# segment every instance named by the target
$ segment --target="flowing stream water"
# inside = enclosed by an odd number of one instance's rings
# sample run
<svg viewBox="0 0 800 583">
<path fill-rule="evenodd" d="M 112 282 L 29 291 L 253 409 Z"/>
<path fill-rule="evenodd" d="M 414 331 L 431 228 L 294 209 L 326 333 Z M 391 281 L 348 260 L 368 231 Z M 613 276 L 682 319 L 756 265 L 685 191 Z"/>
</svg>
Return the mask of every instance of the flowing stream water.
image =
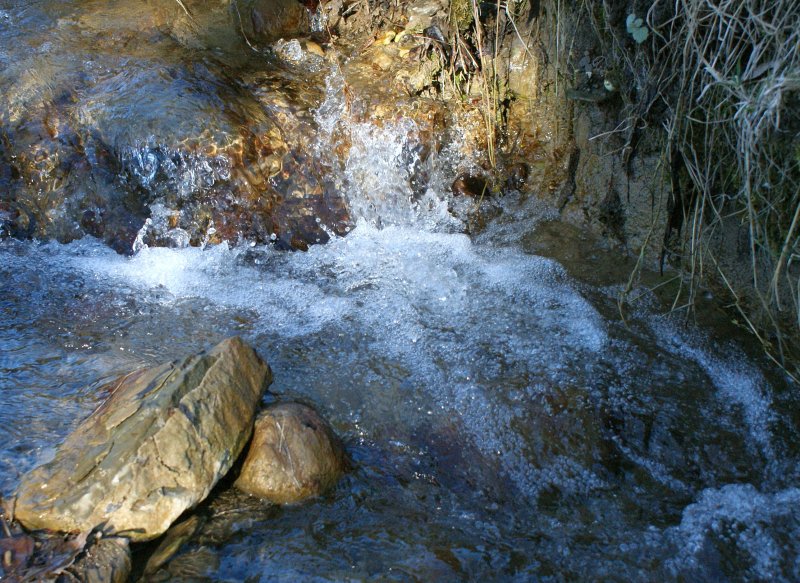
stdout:
<svg viewBox="0 0 800 583">
<path fill-rule="evenodd" d="M 115 375 L 201 350 L 234 333 L 245 337 L 271 365 L 276 378 L 265 401 L 297 399 L 316 405 L 343 437 L 355 467 L 328 495 L 297 507 L 271 507 L 224 487 L 195 512 L 205 522 L 165 567 L 173 580 L 264 581 L 651 580 L 800 580 L 800 447 L 797 391 L 724 325 L 688 325 L 681 314 L 666 314 L 658 295 L 646 291 L 622 321 L 616 301 L 631 267 L 531 198 L 511 192 L 502 203 L 503 213 L 478 236 L 466 236 L 445 185 L 450 160 L 445 153 L 433 163 L 431 185 L 421 198 L 412 193 L 408 166 L 417 162 L 404 146 L 411 122 L 375 127 L 345 119 L 337 71 L 330 71 L 313 112 L 320 157 L 325 155 L 337 125 L 353 145 L 336 179 L 357 221 L 350 233 L 298 254 L 249 243 L 157 248 L 142 244 L 127 258 L 91 236 L 69 243 L 0 240 L 0 494 L 10 497 L 22 474 L 53 454 L 54 447 L 104 398 L 98 389 Z M 14 27 L 27 15 L 37 24 L 55 19 L 7 1 L 0 4 L 0 77 L 14 66 Z M 129 63 L 111 74 L 122 89 L 143 72 Z M 136 130 L 142 104 L 115 120 Z"/>
</svg>

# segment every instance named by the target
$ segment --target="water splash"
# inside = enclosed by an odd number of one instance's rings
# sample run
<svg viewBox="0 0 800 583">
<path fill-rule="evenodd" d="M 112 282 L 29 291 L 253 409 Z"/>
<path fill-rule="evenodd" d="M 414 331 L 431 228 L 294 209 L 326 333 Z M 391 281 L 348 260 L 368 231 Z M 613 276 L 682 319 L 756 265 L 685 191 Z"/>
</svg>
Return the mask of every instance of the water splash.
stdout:
<svg viewBox="0 0 800 583">
<path fill-rule="evenodd" d="M 397 226 L 411 226 L 428 231 L 459 232 L 464 230 L 464 216 L 458 216 L 452 212 L 454 206 L 452 198 L 441 186 L 443 175 L 452 174 L 452 158 L 431 152 L 423 158 L 423 148 L 417 125 L 412 119 L 404 118 L 380 124 L 356 121 L 350 118 L 346 85 L 340 70 L 336 65 L 327 77 L 325 98 L 314 114 L 319 130 L 315 153 L 341 172 L 335 183 L 346 195 L 351 215 L 355 221 L 363 221 L 374 227 Z M 338 148 L 347 150 L 347 155 L 343 164 L 331 158 L 330 152 Z"/>
<path fill-rule="evenodd" d="M 217 184 L 231 179 L 231 162 L 228 157 L 223 155 L 209 156 L 197 153 L 188 152 L 156 144 L 155 138 L 150 138 L 146 144 L 125 147 L 120 157 L 123 169 L 132 180 L 153 198 L 160 196 L 170 198 L 175 202 L 194 200 Z"/>
<path fill-rule="evenodd" d="M 84 116 L 111 136 L 126 176 L 149 195 L 150 217 L 131 258 L 121 257 L 91 238 L 65 245 L 0 241 L 0 423 L 9 438 L 0 448 L 0 489 L 4 494 L 15 486 L 18 468 L 27 469 L 97 404 L 100 379 L 207 347 L 230 333 L 245 335 L 274 366 L 276 393 L 312 401 L 328 413 L 359 463 L 342 488 L 303 512 L 247 510 L 247 518 L 226 531 L 222 563 L 236 581 L 281 568 L 291 577 L 333 572 L 352 579 L 354 563 L 380 557 L 364 578 L 384 577 L 389 564 L 429 579 L 539 578 L 652 580 L 661 569 L 669 579 L 737 578 L 797 580 L 798 503 L 795 435 L 777 423 L 797 401 L 776 399 L 762 375 L 740 356 L 644 311 L 624 327 L 599 306 L 609 292 L 574 283 L 558 263 L 522 251 L 519 240 L 556 213 L 530 198 L 523 206 L 504 205 L 503 215 L 475 240 L 460 234 L 471 201 L 453 199 L 448 190 L 456 167 L 468 166 L 454 140 L 439 153 L 424 154 L 415 122 L 405 118 L 379 125 L 352 120 L 342 75 L 335 63 L 326 80 L 325 97 L 313 115 L 318 130 L 315 150 L 336 190 L 346 194 L 358 224 L 350 235 L 293 255 L 257 245 L 187 247 L 188 232 L 174 225 L 174 209 L 230 178 L 230 162 L 149 134 L 173 136 L 172 126 L 183 119 L 180 136 L 200 136 L 208 116 L 232 104 L 218 78 L 202 69 L 174 76 L 148 61 L 103 79 L 103 60 L 94 55 L 99 91 Z M 263 105 L 249 99 L 209 142 L 223 145 L 238 132 L 238 118 L 253 123 Z M 189 87 L 186 116 L 171 116 L 176 91 Z M 146 247 L 148 228 L 163 234 L 171 248 Z M 120 100 L 131 73 L 142 100 Z M 288 57 L 301 58 L 296 40 L 284 44 Z"/>
<path fill-rule="evenodd" d="M 416 443 L 422 453 L 402 454 L 430 480 L 424 497 L 416 498 L 421 478 L 395 490 L 388 508 L 409 503 L 423 507 L 442 496 L 455 497 L 440 519 L 446 530 L 468 519 L 471 540 L 497 538 L 488 547 L 522 544 L 533 531 L 541 542 L 526 551 L 575 575 L 600 560 L 605 573 L 617 572 L 607 551 L 583 542 L 588 532 L 621 547 L 634 575 L 645 561 L 672 559 L 675 572 L 705 574 L 706 538 L 727 515 L 747 524 L 754 534 L 722 541 L 747 558 L 764 545 L 765 558 L 752 573 L 783 569 L 787 554 L 779 550 L 794 517 L 790 498 L 725 487 L 741 475 L 739 467 L 758 467 L 760 456 L 742 446 L 752 435 L 735 427 L 730 406 L 714 396 L 758 378 L 729 360 L 676 327 L 670 336 L 633 322 L 629 330 L 604 318 L 558 263 L 511 248 L 475 244 L 467 236 L 392 226 L 377 229 L 363 220 L 350 235 L 293 255 L 257 245 L 143 249 L 126 259 L 90 238 L 69 245 L 1 243 L 6 298 L 35 279 L 38 293 L 22 294 L 37 310 L 30 333 L 50 343 L 50 326 L 73 330 L 93 348 L 37 347 L 27 339 L 22 344 L 38 352 L 100 355 L 80 369 L 94 378 L 135 367 L 147 349 L 151 363 L 234 332 L 246 335 L 270 362 L 276 374 L 276 390 L 319 402 L 365 452 L 384 452 L 390 477 L 399 459 L 390 445 Z M 44 428 L 26 433 L 11 418 L 9 428 L 23 451 L 34 451 L 53 438 Z M 13 390 L 0 395 L 0 399 L 25 391 L 25 377 L 0 371 Z M 435 448 L 457 450 L 464 460 L 454 469 Z M 23 420 L 36 415 L 18 411 L 28 400 L 0 401 Z M 774 448 L 778 469 L 794 464 L 784 448 Z M 487 516 L 485 507 L 493 506 L 520 519 Z M 667 520 L 682 521 L 674 530 L 653 527 Z M 761 427 L 771 444 L 776 438 L 771 423 Z M 386 508 L 365 516 L 385 523 Z M 11 320 L 10 329 L 26 330 L 24 322 Z M 86 312 L 92 317 L 77 325 L 75 315 Z M 748 496 L 756 503 L 738 508 Z M 709 366 L 728 372 L 714 375 Z M 682 387 L 698 387 L 686 395 Z"/>
</svg>

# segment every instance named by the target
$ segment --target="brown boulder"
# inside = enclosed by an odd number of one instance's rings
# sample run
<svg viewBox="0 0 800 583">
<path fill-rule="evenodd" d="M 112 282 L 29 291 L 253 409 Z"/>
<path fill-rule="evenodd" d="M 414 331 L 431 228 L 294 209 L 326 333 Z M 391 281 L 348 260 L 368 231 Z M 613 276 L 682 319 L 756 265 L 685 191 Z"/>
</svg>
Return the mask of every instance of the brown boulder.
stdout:
<svg viewBox="0 0 800 583">
<path fill-rule="evenodd" d="M 261 413 L 256 421 L 253 440 L 249 450 L 241 473 L 235 484 L 241 491 L 280 504 L 291 504 L 321 493 L 333 486 L 345 470 L 346 458 L 342 444 L 328 424 L 312 408 L 296 403 L 288 403 L 270 407 Z"/>
<path fill-rule="evenodd" d="M 249 439 L 259 402 L 271 378 L 271 370 L 240 338 L 229 338 L 213 348 L 180 361 L 132 373 L 115 383 L 111 396 L 69 436 L 58 449 L 53 460 L 27 473 L 20 483 L 16 503 L 16 518 L 29 529 L 49 529 L 63 531 L 88 531 L 104 523 L 104 530 L 121 534 L 135 540 L 149 540 L 162 534 L 181 513 L 202 501 L 221 477 L 229 470 Z"/>
</svg>

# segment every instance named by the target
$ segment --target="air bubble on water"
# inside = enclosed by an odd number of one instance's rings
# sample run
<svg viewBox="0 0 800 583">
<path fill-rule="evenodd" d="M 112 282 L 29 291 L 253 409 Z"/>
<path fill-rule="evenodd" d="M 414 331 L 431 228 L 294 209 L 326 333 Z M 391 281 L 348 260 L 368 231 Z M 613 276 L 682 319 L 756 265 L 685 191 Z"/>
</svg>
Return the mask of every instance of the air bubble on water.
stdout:
<svg viewBox="0 0 800 583">
<path fill-rule="evenodd" d="M 658 337 L 662 338 L 664 347 L 675 354 L 695 361 L 708 375 L 715 387 L 722 404 L 727 406 L 732 405 L 739 408 L 752 437 L 768 460 L 774 460 L 775 456 L 772 445 L 771 427 L 775 420 L 769 386 L 762 374 L 744 358 L 738 350 L 729 346 L 728 351 L 734 353 L 723 357 L 724 347 L 709 344 L 699 331 L 680 330 L 669 317 L 657 317 L 647 320 Z"/>
<path fill-rule="evenodd" d="M 717 552 L 718 545 L 723 544 L 735 551 L 737 558 L 746 569 L 737 573 L 745 580 L 789 580 L 781 577 L 783 562 L 788 553 L 796 558 L 800 539 L 800 517 L 798 513 L 800 506 L 800 489 L 792 488 L 771 493 L 761 492 L 750 484 L 730 484 L 719 488 L 709 488 L 702 491 L 697 501 L 684 509 L 680 525 L 666 531 L 667 539 L 677 546 L 678 554 L 667 562 L 668 569 L 676 576 L 700 567 L 709 555 Z M 794 524 L 789 533 L 777 531 L 772 525 L 777 523 Z M 800 574 L 795 563 L 793 576 Z"/>
<path fill-rule="evenodd" d="M 300 42 L 296 39 L 286 40 L 280 39 L 273 44 L 272 47 L 273 51 L 280 57 L 285 60 L 296 63 L 301 62 L 304 58 L 304 53 Z"/>
</svg>

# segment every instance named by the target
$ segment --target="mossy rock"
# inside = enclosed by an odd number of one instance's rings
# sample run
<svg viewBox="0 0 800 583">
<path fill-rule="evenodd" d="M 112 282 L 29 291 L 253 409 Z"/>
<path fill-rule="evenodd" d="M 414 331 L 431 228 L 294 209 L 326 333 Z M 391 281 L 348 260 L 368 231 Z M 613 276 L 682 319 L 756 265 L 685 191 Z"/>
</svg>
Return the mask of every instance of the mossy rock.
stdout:
<svg viewBox="0 0 800 583">
<path fill-rule="evenodd" d="M 451 21 L 460 32 L 465 32 L 472 26 L 474 19 L 474 14 L 471 0 L 452 0 L 450 4 L 450 15 Z"/>
</svg>

